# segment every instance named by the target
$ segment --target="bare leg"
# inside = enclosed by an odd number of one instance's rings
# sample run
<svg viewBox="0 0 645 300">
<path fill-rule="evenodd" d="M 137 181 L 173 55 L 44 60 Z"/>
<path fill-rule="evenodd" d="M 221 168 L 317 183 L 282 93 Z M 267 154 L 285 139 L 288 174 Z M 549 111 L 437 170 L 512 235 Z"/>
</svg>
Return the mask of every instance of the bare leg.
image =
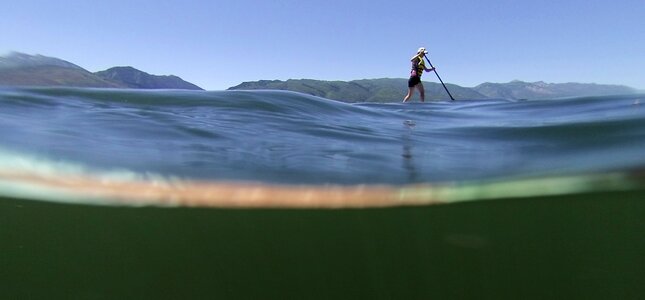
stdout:
<svg viewBox="0 0 645 300">
<path fill-rule="evenodd" d="M 421 103 L 422 102 L 424 102 L 425 98 L 425 94 L 424 87 L 422 83 L 418 83 L 420 84 L 417 84 L 416 88 L 417 88 L 420 94 Z"/>
<path fill-rule="evenodd" d="M 408 92 L 403 101 L 403 102 L 407 102 L 409 100 L 413 93 L 414 87 L 409 87 Z"/>
</svg>

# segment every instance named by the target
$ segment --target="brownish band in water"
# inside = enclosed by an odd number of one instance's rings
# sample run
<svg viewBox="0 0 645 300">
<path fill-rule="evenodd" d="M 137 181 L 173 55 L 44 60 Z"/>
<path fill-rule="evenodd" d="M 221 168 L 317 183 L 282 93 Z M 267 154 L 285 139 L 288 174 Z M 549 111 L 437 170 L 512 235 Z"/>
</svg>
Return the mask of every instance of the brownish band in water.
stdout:
<svg viewBox="0 0 645 300">
<path fill-rule="evenodd" d="M 128 205 L 185 206 L 231 208 L 349 208 L 383 207 L 436 204 L 475 200 L 557 195 L 598 191 L 615 191 L 645 189 L 645 181 L 641 172 L 589 174 L 585 175 L 463 183 L 420 184 L 399 186 L 385 185 L 276 185 L 257 183 L 159 179 L 116 179 L 110 176 L 96 176 L 90 175 L 0 171 L 0 196 L 10 196 L 44 200 L 93 204 Z"/>
<path fill-rule="evenodd" d="M 215 182 L 179 180 L 173 181 L 168 180 L 152 181 L 143 180 L 137 181 L 113 180 L 100 178 L 69 176 L 49 176 L 25 173 L 21 174 L 0 173 L 0 179 L 34 186 L 34 187 L 77 196 L 109 199 L 114 203 L 147 205 L 169 205 L 211 207 L 249 208 L 268 207 L 311 208 L 345 208 L 378 207 L 440 203 L 439 199 L 434 199 L 426 193 L 423 197 L 416 195 L 414 186 L 408 186 L 408 193 L 403 193 L 400 187 L 381 185 L 355 185 L 351 186 L 331 185 L 270 185 L 258 183 Z M 429 186 L 425 185 L 417 188 L 427 190 Z"/>
</svg>

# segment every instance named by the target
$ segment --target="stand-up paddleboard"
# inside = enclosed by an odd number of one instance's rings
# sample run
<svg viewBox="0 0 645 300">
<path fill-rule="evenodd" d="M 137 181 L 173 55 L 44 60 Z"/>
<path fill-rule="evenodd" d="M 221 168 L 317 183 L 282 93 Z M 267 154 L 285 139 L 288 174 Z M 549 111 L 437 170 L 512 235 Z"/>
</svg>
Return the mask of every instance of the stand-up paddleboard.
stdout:
<svg viewBox="0 0 645 300">
<path fill-rule="evenodd" d="M 500 181 L 396 185 L 281 185 L 247 182 L 205 181 L 155 178 L 150 179 L 122 178 L 110 175 L 40 173 L 23 171 L 6 171 L 0 171 L 0 196 L 4 196 L 62 202 L 93 204 L 211 207 L 236 208 L 353 208 L 387 207 L 438 204 L 477 200 L 543 196 L 632 189 L 645 187 L 643 179 L 628 173 L 618 173 L 508 180 Z"/>
</svg>

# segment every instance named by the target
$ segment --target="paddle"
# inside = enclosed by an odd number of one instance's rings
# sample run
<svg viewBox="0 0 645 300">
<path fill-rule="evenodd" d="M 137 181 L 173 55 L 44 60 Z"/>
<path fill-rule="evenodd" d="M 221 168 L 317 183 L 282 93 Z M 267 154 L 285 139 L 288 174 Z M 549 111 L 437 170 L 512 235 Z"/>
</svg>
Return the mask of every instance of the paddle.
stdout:
<svg viewBox="0 0 645 300">
<path fill-rule="evenodd" d="M 439 75 L 434 67 L 430 61 L 427 55 L 428 54 L 424 55 L 424 56 L 428 62 L 431 68 L 433 68 L 436 75 L 440 81 L 446 91 L 450 97 L 453 102 L 455 100 L 448 90 L 446 86 Z"/>
</svg>

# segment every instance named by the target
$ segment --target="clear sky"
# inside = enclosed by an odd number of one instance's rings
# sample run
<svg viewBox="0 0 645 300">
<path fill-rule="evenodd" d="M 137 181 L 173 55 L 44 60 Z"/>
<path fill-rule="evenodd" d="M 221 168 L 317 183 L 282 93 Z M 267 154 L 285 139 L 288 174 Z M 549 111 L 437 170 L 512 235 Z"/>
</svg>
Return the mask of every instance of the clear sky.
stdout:
<svg viewBox="0 0 645 300">
<path fill-rule="evenodd" d="M 407 78 L 409 74 L 409 59 L 420 46 L 425 46 L 443 81 L 469 87 L 485 82 L 532 81 L 619 84 L 645 89 L 645 0 L 453 0 L 437 1 L 353 0 L 176 0 L 113 0 L 105 1 L 83 0 L 26 0 L 14 1 L 2 0 L 0 12 L 0 55 L 13 51 L 57 57 L 77 64 L 93 72 L 116 66 L 131 66 L 156 75 L 177 75 L 208 90 L 222 90 L 242 82 L 266 79 L 296 79 L 347 80 L 371 78 Z M 427 74 L 423 80 L 436 82 L 436 77 Z"/>
</svg>

